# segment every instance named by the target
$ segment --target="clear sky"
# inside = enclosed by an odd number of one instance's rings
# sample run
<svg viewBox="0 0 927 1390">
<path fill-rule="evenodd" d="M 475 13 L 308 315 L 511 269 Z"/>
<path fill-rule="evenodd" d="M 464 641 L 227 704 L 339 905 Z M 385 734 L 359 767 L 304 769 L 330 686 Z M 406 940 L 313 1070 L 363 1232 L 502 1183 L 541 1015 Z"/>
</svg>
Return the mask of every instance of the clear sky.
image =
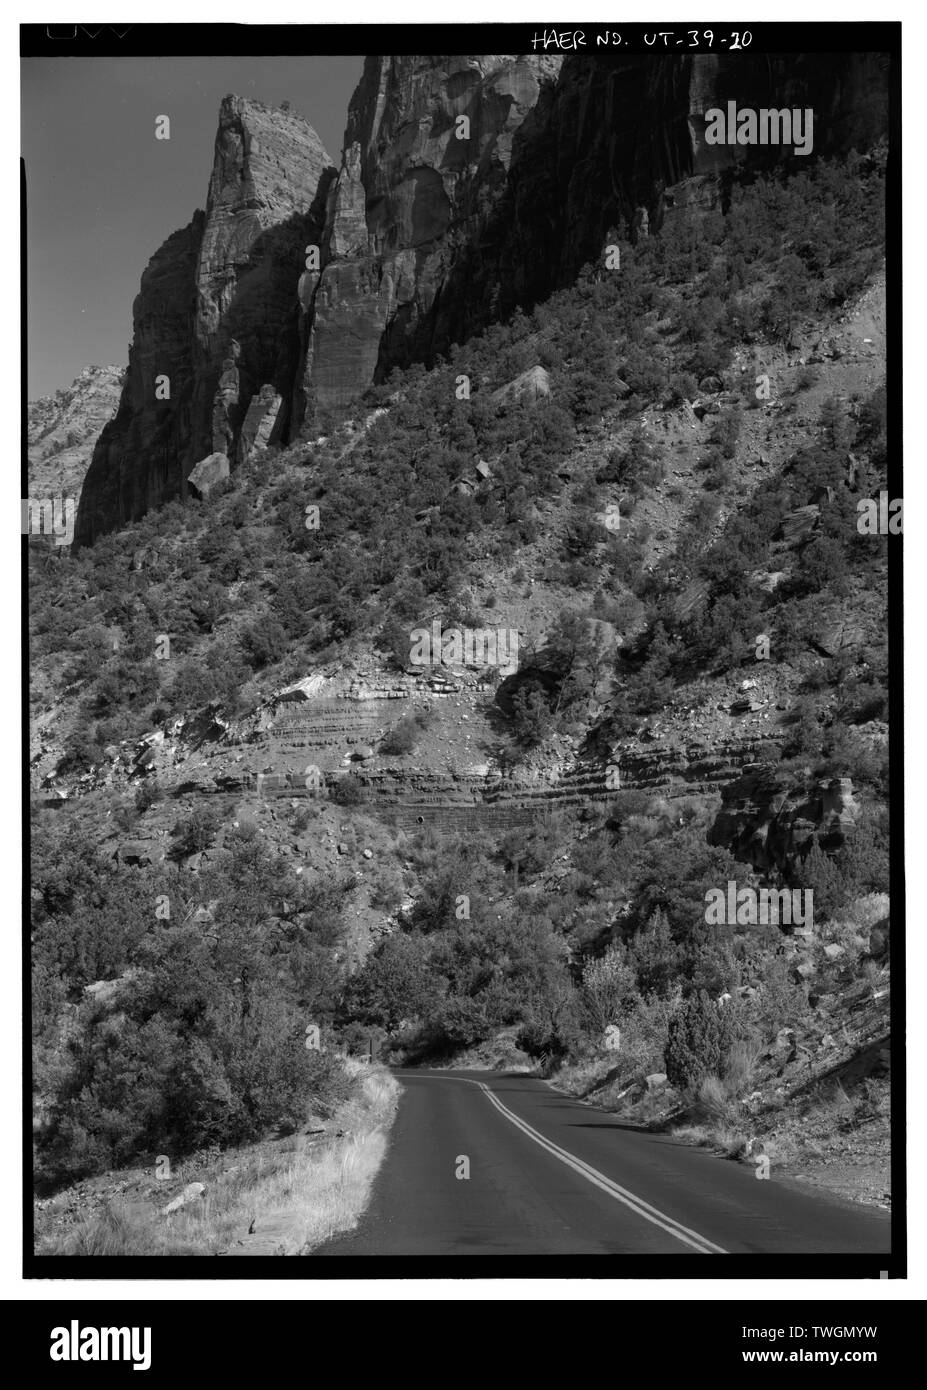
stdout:
<svg viewBox="0 0 927 1390">
<path fill-rule="evenodd" d="M 69 385 L 83 366 L 107 363 L 126 364 L 131 328 L 131 311 L 142 271 L 153 253 L 171 232 L 187 224 L 196 208 L 205 208 L 220 100 L 228 93 L 250 96 L 274 106 L 285 100 L 314 126 L 335 166 L 339 164 L 349 99 L 361 75 L 363 57 L 199 58 L 27 59 L 22 62 L 22 140 L 27 182 L 29 398 L 34 399 Z M 155 117 L 164 114 L 171 117 L 171 140 L 155 140 Z"/>
</svg>

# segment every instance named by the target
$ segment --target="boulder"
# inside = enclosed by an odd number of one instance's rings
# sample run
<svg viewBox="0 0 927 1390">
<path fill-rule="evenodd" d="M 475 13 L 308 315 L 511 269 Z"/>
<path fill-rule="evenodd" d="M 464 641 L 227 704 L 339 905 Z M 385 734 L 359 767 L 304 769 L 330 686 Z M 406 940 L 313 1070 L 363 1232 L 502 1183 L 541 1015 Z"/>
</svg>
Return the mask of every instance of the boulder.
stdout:
<svg viewBox="0 0 927 1390">
<path fill-rule="evenodd" d="M 207 499 L 212 491 L 231 476 L 228 456 L 221 452 L 214 452 L 196 464 L 194 468 L 188 476 L 188 481 L 203 500 Z"/>
<path fill-rule="evenodd" d="M 796 509 L 786 514 L 782 521 L 780 531 L 780 538 L 791 544 L 809 533 L 816 526 L 820 516 L 820 507 L 816 504 L 809 505 Z"/>
<path fill-rule="evenodd" d="M 164 1215 L 171 1214 L 200 1197 L 205 1191 L 205 1185 L 200 1182 L 193 1182 L 185 1186 L 180 1194 L 176 1197 L 161 1210 Z"/>
<path fill-rule="evenodd" d="M 274 696 L 274 703 L 295 702 L 301 702 L 310 700 L 319 695 L 326 683 L 326 677 L 321 674 L 314 674 L 305 677 Z"/>
<path fill-rule="evenodd" d="M 492 394 L 493 401 L 500 402 L 509 400 L 518 401 L 524 399 L 535 401 L 549 398 L 551 394 L 550 377 L 548 372 L 540 365 L 530 368 Z"/>
<path fill-rule="evenodd" d="M 117 979 L 95 981 L 84 986 L 84 995 L 95 1004 L 110 1006 L 114 1001 L 124 981 Z"/>
<path fill-rule="evenodd" d="M 648 1093 L 652 1093 L 665 1088 L 668 1080 L 666 1073 L 654 1073 L 645 1077 L 645 1086 Z"/>
<path fill-rule="evenodd" d="M 834 657 L 842 650 L 859 647 L 865 641 L 865 634 L 860 623 L 852 620 L 836 619 L 832 621 L 825 619 L 816 626 L 811 635 L 811 641 L 818 650 L 829 657 Z"/>
</svg>

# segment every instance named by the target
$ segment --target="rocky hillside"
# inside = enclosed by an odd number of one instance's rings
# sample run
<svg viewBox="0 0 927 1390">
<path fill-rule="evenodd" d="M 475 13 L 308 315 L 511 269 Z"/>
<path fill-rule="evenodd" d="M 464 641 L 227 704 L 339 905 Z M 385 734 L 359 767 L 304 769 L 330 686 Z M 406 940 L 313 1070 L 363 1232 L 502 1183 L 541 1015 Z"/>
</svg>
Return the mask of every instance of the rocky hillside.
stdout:
<svg viewBox="0 0 927 1390">
<path fill-rule="evenodd" d="M 30 402 L 28 407 L 27 430 L 29 495 L 36 498 L 52 496 L 79 497 L 95 444 L 104 427 L 117 411 L 125 372 L 114 365 L 86 367 L 68 388 Z"/>
</svg>

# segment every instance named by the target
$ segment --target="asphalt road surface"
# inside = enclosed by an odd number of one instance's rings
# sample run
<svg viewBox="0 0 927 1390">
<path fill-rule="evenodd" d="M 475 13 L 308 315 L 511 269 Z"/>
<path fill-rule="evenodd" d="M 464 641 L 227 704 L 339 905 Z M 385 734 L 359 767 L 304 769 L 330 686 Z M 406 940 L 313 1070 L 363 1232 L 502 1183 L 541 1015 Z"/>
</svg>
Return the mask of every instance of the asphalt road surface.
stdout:
<svg viewBox="0 0 927 1390">
<path fill-rule="evenodd" d="M 373 1195 L 356 1231 L 317 1247 L 314 1256 L 669 1254 L 877 1254 L 890 1249 L 890 1219 L 885 1211 L 805 1192 L 776 1179 L 774 1163 L 768 1180 L 758 1179 L 753 1170 L 675 1141 L 628 1128 L 611 1115 L 564 1096 L 536 1078 L 488 1072 L 397 1071 L 403 1090 L 386 1158 L 375 1180 Z"/>
</svg>

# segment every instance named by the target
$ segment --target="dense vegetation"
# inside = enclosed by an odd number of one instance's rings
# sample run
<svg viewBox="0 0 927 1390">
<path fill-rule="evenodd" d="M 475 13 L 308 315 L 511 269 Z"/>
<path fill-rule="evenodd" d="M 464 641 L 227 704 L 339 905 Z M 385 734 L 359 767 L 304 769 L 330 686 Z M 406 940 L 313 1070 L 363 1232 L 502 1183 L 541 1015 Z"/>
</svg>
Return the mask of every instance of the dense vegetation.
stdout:
<svg viewBox="0 0 927 1390">
<path fill-rule="evenodd" d="M 36 1090 L 47 1099 L 38 1129 L 40 1180 L 60 1182 L 163 1150 L 176 1156 L 201 1147 L 246 1142 L 277 1126 L 290 1133 L 313 1106 L 322 1112 L 347 1094 L 347 1079 L 333 1054 L 304 1047 L 306 1025 L 330 1017 L 343 980 L 334 950 L 346 884 L 336 879 L 309 887 L 273 857 L 248 825 L 240 825 L 226 867 L 192 875 L 117 868 L 78 827 L 39 817 L 34 840 L 33 1022 Z M 118 981 L 114 991 L 85 994 L 85 986 L 97 981 Z"/>
</svg>

